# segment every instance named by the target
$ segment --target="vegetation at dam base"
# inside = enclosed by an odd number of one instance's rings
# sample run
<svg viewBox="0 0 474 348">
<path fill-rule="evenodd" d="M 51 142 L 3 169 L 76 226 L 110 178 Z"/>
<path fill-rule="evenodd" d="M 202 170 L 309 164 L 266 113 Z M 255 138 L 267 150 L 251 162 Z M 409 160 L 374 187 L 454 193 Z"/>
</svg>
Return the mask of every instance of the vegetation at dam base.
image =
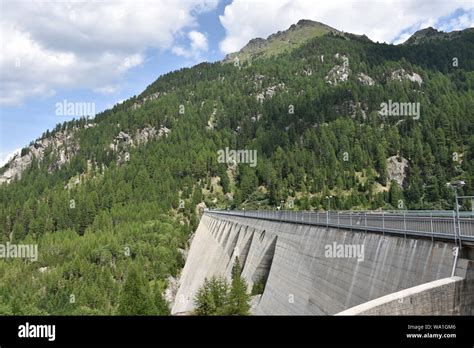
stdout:
<svg viewBox="0 0 474 348">
<path fill-rule="evenodd" d="M 239 258 L 236 256 L 232 271 L 232 279 L 230 287 L 225 277 L 218 277 L 214 276 L 209 279 L 205 279 L 204 283 L 199 289 L 195 297 L 195 303 L 196 307 L 193 314 L 206 316 L 211 315 L 250 315 L 250 296 L 245 279 L 241 277 L 241 268 Z"/>
</svg>

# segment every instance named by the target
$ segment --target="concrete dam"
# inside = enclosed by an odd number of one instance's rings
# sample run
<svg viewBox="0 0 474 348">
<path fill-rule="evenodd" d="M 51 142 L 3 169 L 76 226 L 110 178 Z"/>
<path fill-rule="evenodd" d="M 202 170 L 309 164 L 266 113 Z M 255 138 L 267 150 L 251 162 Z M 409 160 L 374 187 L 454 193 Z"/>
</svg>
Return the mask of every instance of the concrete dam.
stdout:
<svg viewBox="0 0 474 348">
<path fill-rule="evenodd" d="M 181 273 L 180 284 L 171 313 L 177 315 L 193 312 L 196 292 L 206 279 L 216 275 L 230 277 L 235 258 L 239 257 L 242 267 L 242 274 L 251 289 L 254 282 L 261 281 L 265 283 L 263 294 L 253 299 L 252 315 L 379 315 L 399 314 L 440 315 L 474 315 L 474 309 L 474 222 L 472 218 L 439 217 L 399 214 L 285 212 L 275 211 L 241 212 L 205 211 L 192 241 L 185 266 Z"/>
</svg>

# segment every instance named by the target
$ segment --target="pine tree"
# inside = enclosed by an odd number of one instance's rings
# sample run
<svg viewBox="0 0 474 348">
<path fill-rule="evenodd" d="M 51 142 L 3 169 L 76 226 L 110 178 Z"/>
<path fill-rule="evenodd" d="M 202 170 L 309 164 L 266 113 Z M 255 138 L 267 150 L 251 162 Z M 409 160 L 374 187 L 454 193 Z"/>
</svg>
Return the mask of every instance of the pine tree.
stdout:
<svg viewBox="0 0 474 348">
<path fill-rule="evenodd" d="M 198 290 L 194 300 L 196 308 L 195 310 L 196 314 L 205 316 L 226 314 L 228 299 L 228 285 L 226 279 L 222 277 L 213 277 L 209 279 L 205 279 L 204 283 Z"/>
<path fill-rule="evenodd" d="M 399 200 L 402 199 L 402 193 L 399 186 L 398 186 L 397 182 L 392 180 L 389 191 L 389 201 L 392 206 L 396 208 L 398 208 L 399 204 Z"/>
<path fill-rule="evenodd" d="M 232 271 L 232 279 L 231 288 L 229 294 L 229 298 L 227 307 L 226 314 L 231 315 L 248 315 L 250 310 L 250 296 L 247 291 L 247 284 L 245 280 L 241 276 L 241 269 L 240 262 L 238 257 L 236 257 Z"/>
<path fill-rule="evenodd" d="M 224 166 L 219 166 L 218 174 L 220 178 L 220 183 L 222 187 L 224 193 L 226 193 L 230 192 L 230 181 L 227 173 Z"/>
<path fill-rule="evenodd" d="M 134 263 L 130 268 L 125 282 L 121 291 L 118 310 L 118 314 L 123 315 L 148 315 L 153 314 L 154 310 L 149 294 L 149 290 L 141 272 L 137 266 Z"/>
</svg>

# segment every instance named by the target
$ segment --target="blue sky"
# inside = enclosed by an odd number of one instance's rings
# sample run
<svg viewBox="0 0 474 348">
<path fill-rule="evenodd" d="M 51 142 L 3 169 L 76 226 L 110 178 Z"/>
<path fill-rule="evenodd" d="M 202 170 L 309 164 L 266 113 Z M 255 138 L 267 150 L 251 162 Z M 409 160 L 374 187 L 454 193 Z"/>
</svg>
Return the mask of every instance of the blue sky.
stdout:
<svg viewBox="0 0 474 348">
<path fill-rule="evenodd" d="M 228 53 L 238 50 L 252 38 L 265 37 L 279 30 L 284 30 L 300 19 L 310 19 L 322 22 L 344 31 L 368 35 L 372 40 L 393 43 L 403 42 L 415 31 L 430 26 L 446 31 L 457 30 L 474 26 L 474 6 L 472 1 L 416 0 L 379 0 L 375 1 L 337 0 L 318 2 L 311 0 L 142 0 L 135 1 L 115 0 L 96 2 L 85 0 L 72 2 L 51 0 L 31 3 L 25 0 L 0 0 L 0 34 L 2 53 L 0 60 L 0 164 L 12 151 L 27 145 L 48 129 L 71 118 L 56 115 L 56 103 L 65 101 L 94 103 L 97 113 L 120 101 L 140 93 L 159 76 L 167 72 L 204 61 L 218 61 Z"/>
</svg>

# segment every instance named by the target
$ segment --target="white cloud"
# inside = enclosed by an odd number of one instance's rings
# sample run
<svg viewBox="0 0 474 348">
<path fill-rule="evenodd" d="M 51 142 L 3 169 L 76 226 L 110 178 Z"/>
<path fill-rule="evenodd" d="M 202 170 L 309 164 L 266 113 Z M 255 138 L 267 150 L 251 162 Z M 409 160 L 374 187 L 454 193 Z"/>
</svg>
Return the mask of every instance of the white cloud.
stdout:
<svg viewBox="0 0 474 348">
<path fill-rule="evenodd" d="M 474 10 L 474 2 L 466 0 L 380 0 L 376 1 L 346 0 L 316 1 L 312 0 L 235 0 L 225 7 L 224 14 L 220 16 L 220 21 L 226 32 L 226 37 L 220 44 L 220 48 L 223 53 L 231 53 L 239 50 L 251 39 L 257 37 L 265 37 L 279 30 L 284 30 L 301 19 L 308 19 L 318 21 L 340 30 L 357 34 L 364 34 L 374 41 L 391 42 L 398 38 L 403 31 L 410 28 L 414 31 L 433 24 L 442 17 L 450 15 L 453 11 L 459 8 L 466 10 Z"/>
<path fill-rule="evenodd" d="M 445 31 L 458 30 L 462 30 L 463 28 L 470 27 L 474 27 L 474 9 L 473 11 L 467 12 L 455 18 L 453 18 L 448 21 L 441 26 L 441 29 Z"/>
<path fill-rule="evenodd" d="M 2 0 L 2 15 L 0 21 L 0 39 L 1 43 L 0 68 L 2 79 L 0 86 L 0 104 L 18 104 L 31 97 L 49 95 L 62 88 L 76 87 L 87 88 L 107 93 L 111 93 L 124 73 L 135 66 L 142 64 L 146 50 L 150 48 L 164 50 L 171 49 L 183 29 L 197 27 L 196 17 L 201 13 L 213 9 L 217 6 L 217 0 L 187 0 L 178 2 L 174 0 L 148 0 L 128 1 L 124 0 L 104 1 L 55 1 L 39 2 Z M 207 39 L 201 37 L 197 31 L 192 31 L 191 45 L 192 49 L 203 50 L 207 45 Z"/>
<path fill-rule="evenodd" d="M 180 46 L 176 46 L 172 48 L 172 52 L 177 55 L 180 56 L 189 57 L 189 53 L 184 47 Z"/>
<path fill-rule="evenodd" d="M 187 33 L 187 37 L 190 42 L 189 46 L 190 46 L 189 50 L 180 45 L 173 47 L 172 51 L 174 54 L 188 58 L 192 58 L 193 60 L 197 61 L 201 59 L 201 54 L 208 51 L 208 40 L 205 34 L 194 30 Z"/>
<path fill-rule="evenodd" d="M 208 41 L 206 37 L 203 33 L 196 31 L 193 31 L 189 32 L 188 36 L 191 41 L 191 47 L 193 50 L 200 51 L 198 50 L 207 51 L 208 49 Z"/>
</svg>

